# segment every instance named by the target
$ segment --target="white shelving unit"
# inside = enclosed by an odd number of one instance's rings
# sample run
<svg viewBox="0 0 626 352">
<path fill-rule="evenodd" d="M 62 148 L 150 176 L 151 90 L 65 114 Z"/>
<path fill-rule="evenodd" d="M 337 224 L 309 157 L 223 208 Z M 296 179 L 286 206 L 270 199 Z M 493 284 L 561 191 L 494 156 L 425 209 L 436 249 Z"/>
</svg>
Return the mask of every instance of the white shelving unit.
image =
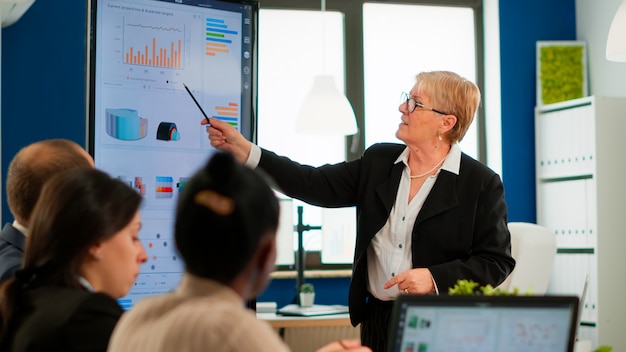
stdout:
<svg viewBox="0 0 626 352">
<path fill-rule="evenodd" d="M 579 338 L 592 340 L 593 349 L 601 345 L 611 345 L 614 351 L 626 351 L 626 274 L 624 270 L 626 258 L 626 98 L 609 98 L 592 96 L 559 103 L 535 107 L 537 223 L 554 231 L 557 240 L 557 254 L 547 294 L 582 294 L 585 277 L 589 276 L 589 286 L 583 308 L 579 330 Z"/>
</svg>

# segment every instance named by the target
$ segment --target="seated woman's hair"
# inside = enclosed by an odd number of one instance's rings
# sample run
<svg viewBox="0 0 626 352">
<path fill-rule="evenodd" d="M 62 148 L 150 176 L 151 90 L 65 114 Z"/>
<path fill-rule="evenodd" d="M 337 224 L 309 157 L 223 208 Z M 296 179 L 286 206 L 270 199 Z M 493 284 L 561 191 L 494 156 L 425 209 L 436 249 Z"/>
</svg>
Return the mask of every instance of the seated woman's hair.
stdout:
<svg viewBox="0 0 626 352">
<path fill-rule="evenodd" d="M 82 287 L 78 278 L 80 264 L 88 255 L 89 248 L 107 239 L 122 230 L 132 219 L 138 210 L 142 201 L 141 195 L 121 181 L 113 178 L 101 171 L 90 168 L 74 168 L 51 177 L 46 183 L 32 213 L 27 241 L 23 268 L 16 273 L 16 277 L 7 281 L 0 291 L 0 336 L 5 332 L 14 306 L 19 298 L 22 289 L 44 285 L 55 285 L 78 288 Z"/>
<path fill-rule="evenodd" d="M 269 185 L 270 179 L 263 175 L 236 162 L 230 154 L 217 152 L 186 184 L 179 198 L 176 216 L 175 231 L 176 245 L 186 264 L 187 271 L 195 275 L 226 283 L 236 276 L 251 259 L 256 251 L 262 236 L 270 235 L 275 236 L 278 226 L 279 204 L 277 199 Z"/>
</svg>

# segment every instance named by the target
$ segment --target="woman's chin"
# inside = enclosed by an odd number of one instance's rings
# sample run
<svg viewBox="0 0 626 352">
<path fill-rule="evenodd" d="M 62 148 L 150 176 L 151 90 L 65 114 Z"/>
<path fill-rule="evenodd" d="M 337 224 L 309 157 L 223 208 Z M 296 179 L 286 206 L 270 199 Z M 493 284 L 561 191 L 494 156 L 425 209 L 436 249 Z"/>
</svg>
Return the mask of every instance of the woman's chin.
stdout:
<svg viewBox="0 0 626 352">
<path fill-rule="evenodd" d="M 405 134 L 404 127 L 406 127 L 406 125 L 402 124 L 401 123 L 397 131 L 396 132 L 395 136 L 400 140 L 404 141 L 404 136 Z"/>
</svg>

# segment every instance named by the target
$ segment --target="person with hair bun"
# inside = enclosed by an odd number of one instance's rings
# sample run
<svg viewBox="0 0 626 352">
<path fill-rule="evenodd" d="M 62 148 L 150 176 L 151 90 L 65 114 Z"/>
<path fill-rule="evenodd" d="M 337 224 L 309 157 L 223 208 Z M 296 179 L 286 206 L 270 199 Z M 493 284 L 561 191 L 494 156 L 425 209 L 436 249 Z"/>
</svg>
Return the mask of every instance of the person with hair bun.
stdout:
<svg viewBox="0 0 626 352">
<path fill-rule="evenodd" d="M 255 312 L 245 307 L 245 301 L 257 296 L 267 285 L 270 273 L 274 270 L 276 257 L 276 236 L 279 218 L 279 203 L 269 184 L 271 180 L 254 171 L 239 164 L 229 154 L 217 152 L 186 184 L 178 200 L 175 224 L 175 239 L 177 248 L 184 261 L 186 271 L 178 287 L 172 292 L 161 296 L 144 299 L 123 316 L 114 331 L 109 348 L 110 352 L 139 351 L 163 352 L 183 351 L 281 352 L 289 349 L 267 322 L 257 319 Z M 348 351 L 365 352 L 372 350 L 360 346 L 360 341 L 352 339 L 333 342 L 321 348 L 318 352 Z"/>
<path fill-rule="evenodd" d="M 88 168 L 74 168 L 54 176 L 46 182 L 30 218 L 23 267 L 0 287 L 0 350 L 8 352 L 37 351 L 106 351 L 112 331 L 123 311 L 116 301 L 127 294 L 139 273 L 140 265 L 147 260 L 147 255 L 138 237 L 141 224 L 139 209 L 142 200 L 142 196 L 122 182 L 112 178 L 104 172 Z"/>
</svg>

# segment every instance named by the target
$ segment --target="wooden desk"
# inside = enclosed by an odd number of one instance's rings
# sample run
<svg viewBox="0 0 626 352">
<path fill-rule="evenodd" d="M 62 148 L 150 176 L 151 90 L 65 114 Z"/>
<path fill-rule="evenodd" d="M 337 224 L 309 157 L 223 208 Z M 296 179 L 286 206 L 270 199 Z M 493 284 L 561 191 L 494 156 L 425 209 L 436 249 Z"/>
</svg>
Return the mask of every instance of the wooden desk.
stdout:
<svg viewBox="0 0 626 352">
<path fill-rule="evenodd" d="M 349 314 L 345 313 L 341 314 L 306 317 L 277 315 L 274 313 L 257 313 L 257 318 L 267 321 L 282 338 L 292 351 L 305 352 L 312 352 L 329 343 L 340 339 L 351 338 L 357 339 L 360 338 L 360 327 L 353 328 L 350 322 Z"/>
<path fill-rule="evenodd" d="M 314 316 L 309 317 L 289 316 L 278 315 L 274 313 L 257 313 L 258 318 L 266 321 L 274 328 L 306 327 L 327 326 L 351 326 L 349 315 L 348 313 L 328 315 Z"/>
</svg>

